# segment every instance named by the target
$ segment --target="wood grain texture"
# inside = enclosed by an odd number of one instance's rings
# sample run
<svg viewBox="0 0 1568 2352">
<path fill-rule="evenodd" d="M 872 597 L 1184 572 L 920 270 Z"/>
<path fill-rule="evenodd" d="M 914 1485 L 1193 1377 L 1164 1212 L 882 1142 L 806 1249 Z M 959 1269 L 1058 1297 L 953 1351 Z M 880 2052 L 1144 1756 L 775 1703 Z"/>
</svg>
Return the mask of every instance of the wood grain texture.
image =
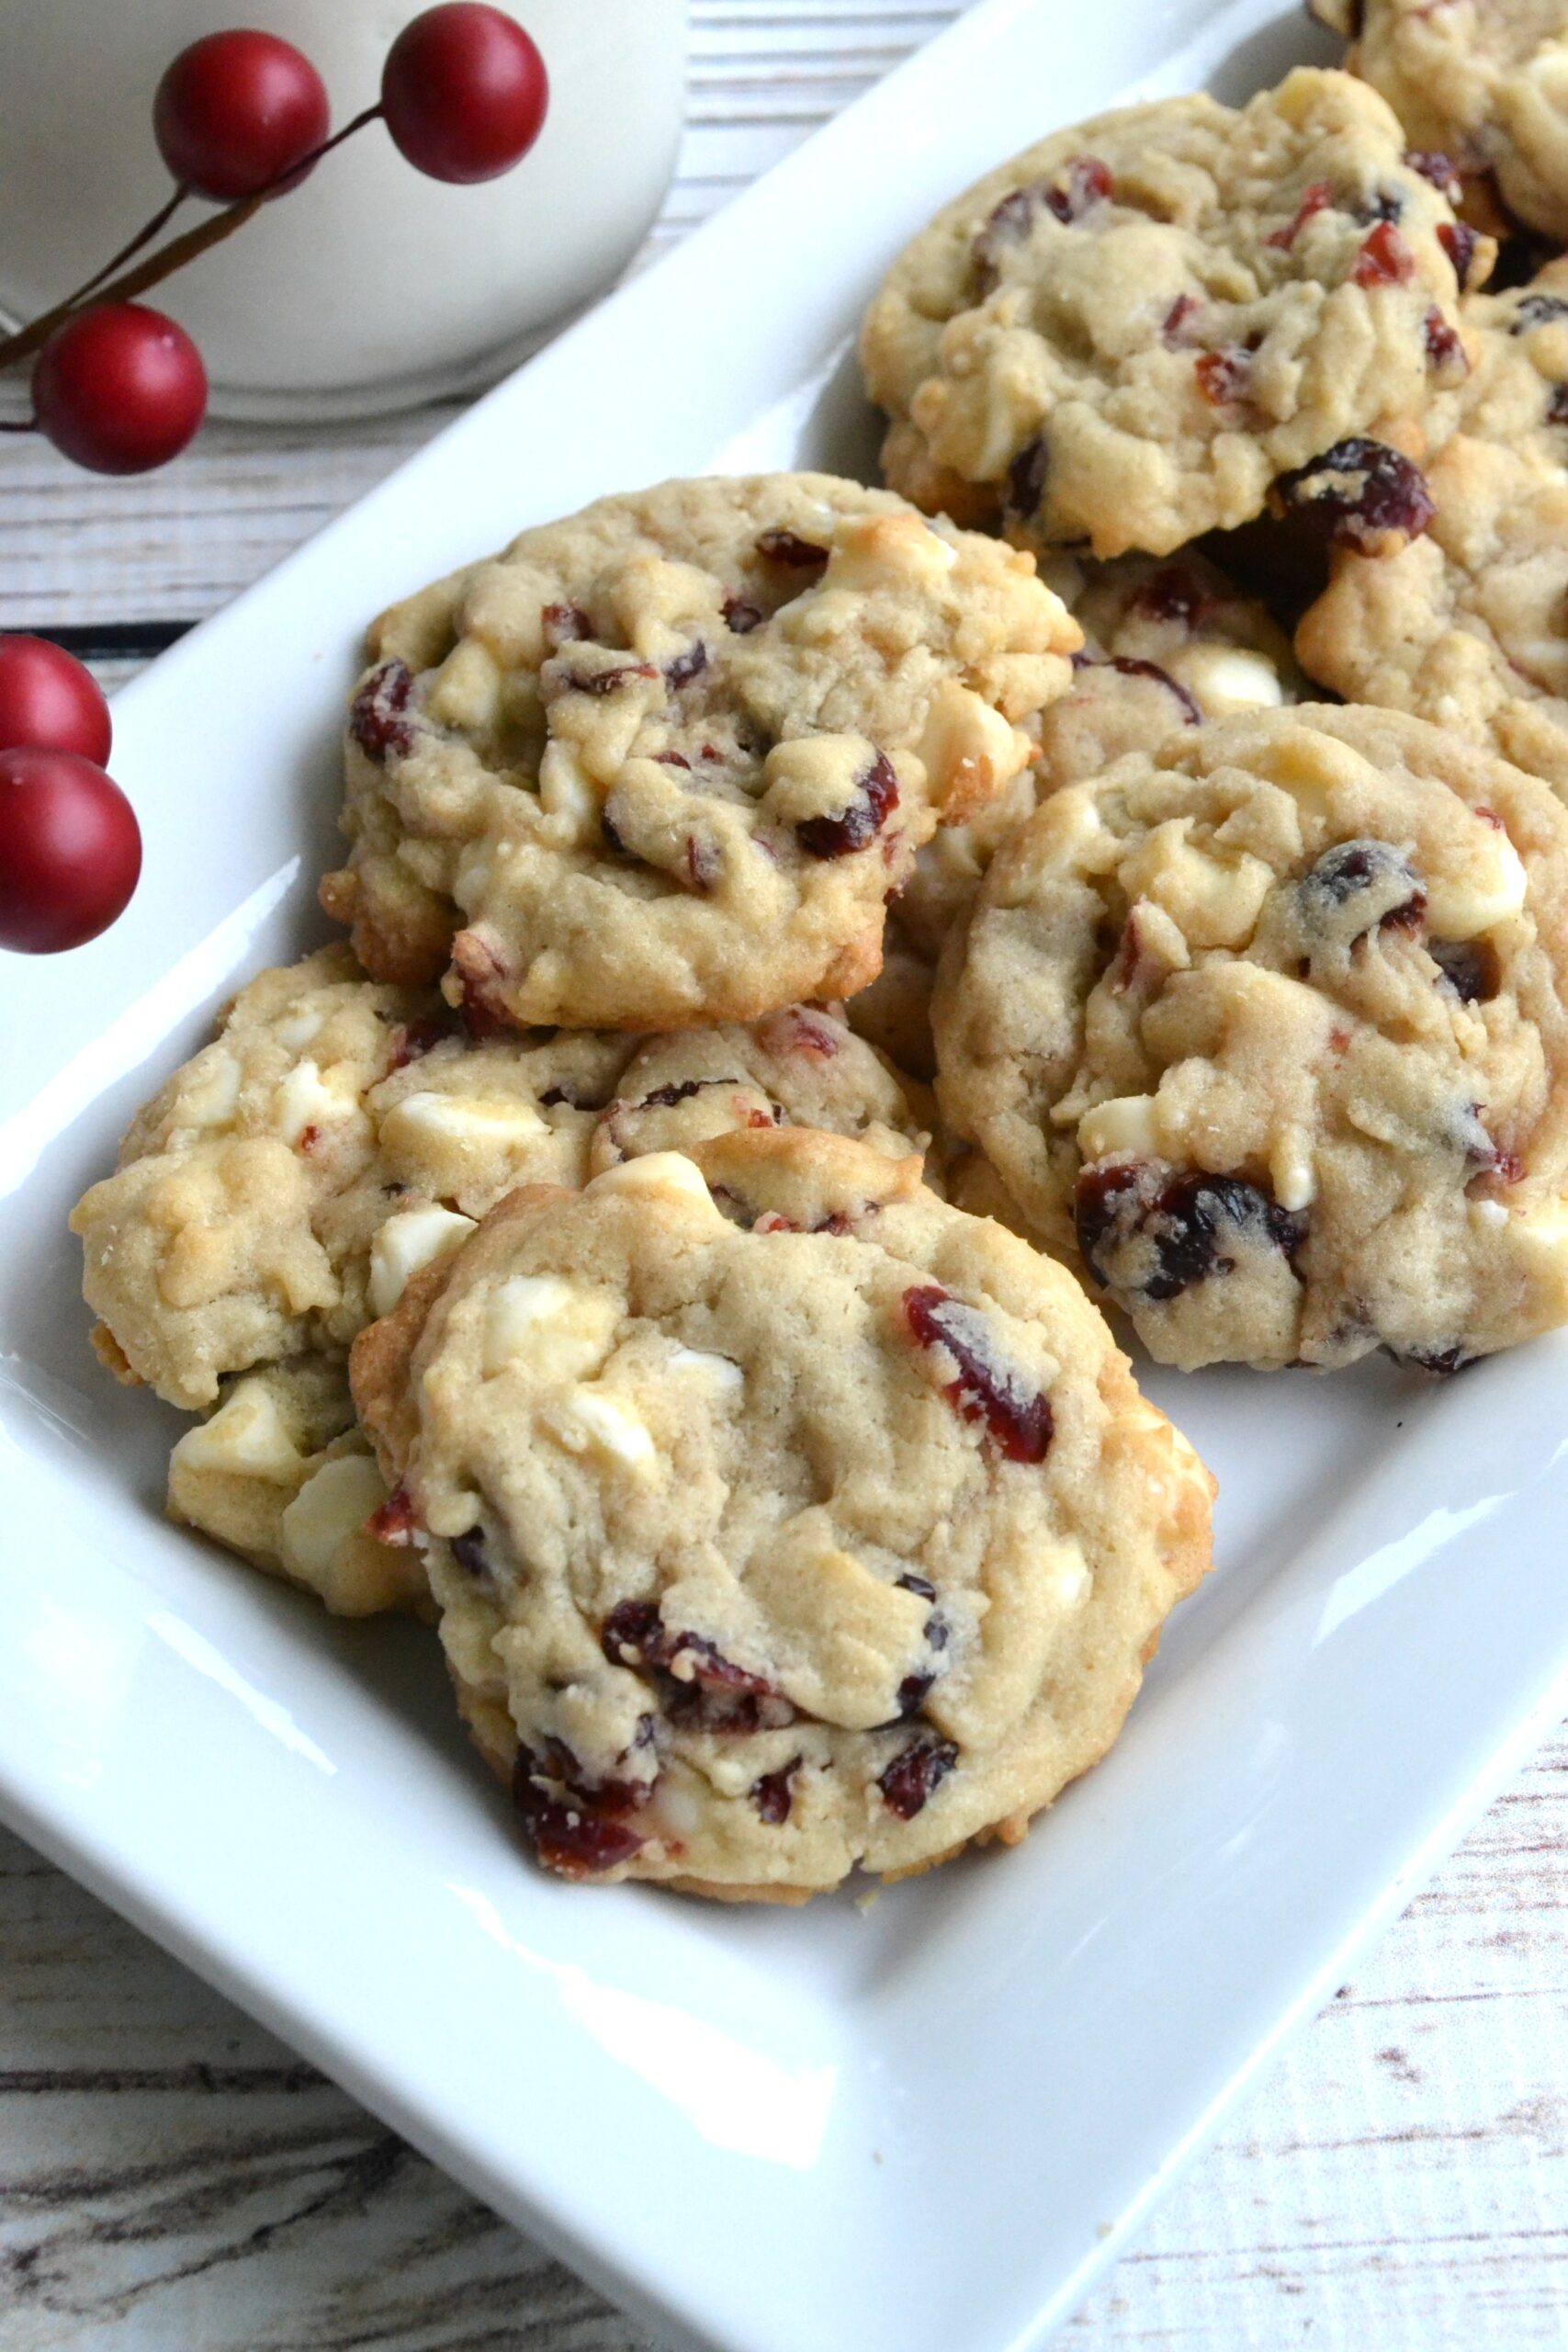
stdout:
<svg viewBox="0 0 1568 2352">
<path fill-rule="evenodd" d="M 288 2052 L 19 1843 L 0 1832 L 0 2352 L 652 2352 L 646 2337 Z M 1277 2352 L 1299 2345 L 1330 2352 L 1517 2352 L 1568 2336 L 1568 1739 L 1559 1737 L 1528 1770 L 1276 2071 L 1065 2335 L 1076 2352 Z M 440 426 L 444 411 L 297 433 L 215 426 L 178 467 L 142 481 L 103 484 L 27 442 L 0 444 L 0 628 L 190 620 L 225 602 Z M 646 254 L 661 251 L 957 10 L 867 0 L 694 0 L 690 119 L 677 180 Z M 100 665 L 115 684 L 135 664 Z"/>
</svg>

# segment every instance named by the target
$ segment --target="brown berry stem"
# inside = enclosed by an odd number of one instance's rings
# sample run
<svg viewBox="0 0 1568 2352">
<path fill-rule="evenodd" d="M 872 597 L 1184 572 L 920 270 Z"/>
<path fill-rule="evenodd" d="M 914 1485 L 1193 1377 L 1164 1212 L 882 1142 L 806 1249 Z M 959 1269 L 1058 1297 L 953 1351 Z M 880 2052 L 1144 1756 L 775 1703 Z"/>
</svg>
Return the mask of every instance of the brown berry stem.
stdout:
<svg viewBox="0 0 1568 2352">
<path fill-rule="evenodd" d="M 164 228 L 186 200 L 190 190 L 182 184 L 127 243 L 67 299 L 68 307 L 73 309 L 144 249 Z"/>
<path fill-rule="evenodd" d="M 319 161 L 382 114 L 380 103 L 367 108 L 271 183 L 174 238 L 118 277 L 103 281 L 126 255 L 118 255 L 88 285 L 33 320 L 27 327 L 0 341 L 0 368 L 10 368 L 33 356 L 73 313 L 90 290 L 94 302 L 130 302 L 212 247 L 231 237 L 281 189 L 299 179 Z M 172 204 L 125 249 L 134 254 L 159 228 L 175 209 Z"/>
</svg>

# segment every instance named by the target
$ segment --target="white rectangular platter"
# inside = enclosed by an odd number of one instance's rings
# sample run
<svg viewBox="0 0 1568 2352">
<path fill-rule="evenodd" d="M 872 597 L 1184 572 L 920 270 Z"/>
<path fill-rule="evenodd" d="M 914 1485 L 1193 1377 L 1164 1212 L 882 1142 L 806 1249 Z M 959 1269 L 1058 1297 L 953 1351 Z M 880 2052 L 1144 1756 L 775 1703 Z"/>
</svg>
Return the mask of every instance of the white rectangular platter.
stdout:
<svg viewBox="0 0 1568 2352">
<path fill-rule="evenodd" d="M 118 702 L 116 769 L 143 816 L 147 873 L 130 915 L 91 949 L 0 974 L 0 1815 L 333 2075 L 473 2188 L 680 2343 L 738 2352 L 1029 2352 L 1067 2316 L 1284 2030 L 1332 1991 L 1355 1939 L 1404 1900 L 1564 1692 L 1568 1585 L 1555 1554 L 1568 1498 L 1562 1426 L 1568 1343 L 1540 1345 L 1430 1388 L 1376 1366 L 1337 1378 L 1159 1375 L 1151 1385 L 1220 1474 L 1220 1570 L 1177 1620 L 1122 1743 L 1009 1858 L 982 1857 L 880 1897 L 753 1916 L 629 1888 L 583 1892 L 548 1881 L 523 1860 L 503 1804 L 458 1737 L 429 1637 L 401 1627 L 345 1630 L 163 1523 L 157 1506 L 173 1416 L 112 1387 L 88 1357 L 68 1204 L 109 1159 L 130 1110 L 202 1035 L 212 1009 L 244 977 L 318 936 L 311 886 L 331 857 L 338 715 L 366 616 L 433 574 L 592 495 L 674 473 L 806 463 L 863 470 L 875 445 L 846 348 L 888 256 L 942 198 L 1045 129 L 1137 93 L 1208 85 L 1235 99 L 1322 48 L 1279 0 L 1105 0 L 1087 17 L 1055 0 L 987 0 L 664 263 L 582 322 L 279 571 L 158 663 Z"/>
</svg>

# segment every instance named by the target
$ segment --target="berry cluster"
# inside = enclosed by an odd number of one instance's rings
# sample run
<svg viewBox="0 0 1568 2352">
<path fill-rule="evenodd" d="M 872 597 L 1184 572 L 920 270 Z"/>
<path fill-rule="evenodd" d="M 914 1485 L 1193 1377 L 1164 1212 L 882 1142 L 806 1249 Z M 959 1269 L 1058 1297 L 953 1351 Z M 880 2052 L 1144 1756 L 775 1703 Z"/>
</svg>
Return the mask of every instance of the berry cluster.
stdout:
<svg viewBox="0 0 1568 2352">
<path fill-rule="evenodd" d="M 110 711 L 94 678 L 73 657 L 46 639 L 18 635 L 0 638 L 0 947 L 45 954 L 75 947 L 94 938 L 118 917 L 135 888 L 141 865 L 141 835 L 131 805 L 104 769 L 111 746 Z"/>
<path fill-rule="evenodd" d="M 333 136 L 327 91 L 313 63 L 294 45 L 261 30 L 235 29 L 208 35 L 177 56 L 163 76 L 154 101 L 152 130 L 175 186 L 170 198 L 126 246 L 62 303 L 0 344 L 0 369 L 32 360 L 32 416 L 2 431 L 39 431 L 77 465 L 113 475 L 140 472 L 167 463 L 191 441 L 204 417 L 209 386 L 199 349 L 175 321 L 134 298 L 243 226 L 262 205 L 296 187 L 324 155 L 375 120 L 382 120 L 400 153 L 423 174 L 448 183 L 473 184 L 504 174 L 535 145 L 547 112 L 548 76 L 536 42 L 511 17 L 479 0 L 448 0 L 412 19 L 393 42 L 384 63 L 379 99 Z M 189 197 L 219 203 L 225 209 L 159 246 L 154 241 Z"/>
</svg>

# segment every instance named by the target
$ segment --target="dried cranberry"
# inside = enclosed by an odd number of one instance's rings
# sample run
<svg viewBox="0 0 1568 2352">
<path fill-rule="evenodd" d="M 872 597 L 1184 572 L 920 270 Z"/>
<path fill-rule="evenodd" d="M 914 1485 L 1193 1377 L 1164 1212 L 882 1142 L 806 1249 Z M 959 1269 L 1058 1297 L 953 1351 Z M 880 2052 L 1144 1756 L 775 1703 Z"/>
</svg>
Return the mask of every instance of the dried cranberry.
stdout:
<svg viewBox="0 0 1568 2352">
<path fill-rule="evenodd" d="M 1364 224 L 1391 224 L 1399 221 L 1403 214 L 1404 200 L 1401 194 L 1381 188 L 1369 197 L 1360 200 L 1354 209 L 1353 218 Z"/>
<path fill-rule="evenodd" d="M 1463 196 L 1462 183 L 1457 166 L 1450 156 L 1439 151 L 1413 150 L 1406 152 L 1404 158 L 1404 164 L 1438 189 L 1450 204 L 1457 205 Z"/>
<path fill-rule="evenodd" d="M 1216 406 L 1234 404 L 1246 397 L 1250 385 L 1252 366 L 1250 355 L 1236 345 L 1201 354 L 1195 362 L 1195 373 L 1200 390 L 1210 403 Z"/>
<path fill-rule="evenodd" d="M 1555 318 L 1568 316 L 1568 300 L 1542 293 L 1531 293 L 1525 296 L 1517 305 L 1510 333 L 1517 336 Z"/>
<path fill-rule="evenodd" d="M 1159 1304 L 1175 1298 L 1197 1282 L 1235 1271 L 1234 1250 L 1250 1233 L 1292 1257 L 1304 1238 L 1304 1222 L 1283 1210 L 1262 1190 L 1237 1178 L 1193 1170 L 1171 1174 L 1155 1164 L 1119 1161 L 1084 1170 L 1077 1185 L 1076 1216 L 1079 1250 L 1090 1272 L 1100 1283 L 1119 1287 L 1107 1261 L 1107 1251 L 1136 1238 L 1153 1248 L 1154 1266 L 1132 1287 Z"/>
<path fill-rule="evenodd" d="M 1178 622 L 1187 628 L 1194 628 L 1212 607 L 1214 600 L 1195 574 L 1179 565 L 1168 566 L 1150 576 L 1139 589 L 1133 601 L 1133 609 L 1153 619 Z"/>
<path fill-rule="evenodd" d="M 567 683 L 570 689 L 602 698 L 616 691 L 630 679 L 657 679 L 660 674 L 656 664 L 628 662 L 604 670 L 569 676 Z"/>
<path fill-rule="evenodd" d="M 1461 1348 L 1457 1346 L 1442 1351 L 1414 1350 L 1397 1354 L 1397 1360 L 1402 1363 L 1417 1367 L 1438 1377 L 1448 1378 L 1472 1360 Z"/>
<path fill-rule="evenodd" d="M 683 652 L 664 665 L 664 675 L 669 687 L 678 690 L 706 671 L 709 658 L 706 645 L 699 639 Z"/>
<path fill-rule="evenodd" d="M 1366 554 L 1379 554 L 1393 535 L 1413 538 L 1427 530 L 1437 512 L 1424 476 L 1410 459 L 1386 444 L 1364 436 L 1350 436 L 1304 466 L 1280 474 L 1271 487 L 1276 508 L 1297 515 L 1332 543 Z"/>
<path fill-rule="evenodd" d="M 877 1780 L 887 1807 L 901 1820 L 912 1820 L 957 1764 L 959 1750 L 953 1742 L 931 1733 L 919 1736 L 899 1751 Z"/>
<path fill-rule="evenodd" d="M 1373 229 L 1362 244 L 1351 274 L 1355 284 L 1368 288 L 1409 283 L 1415 273 L 1415 259 L 1410 248 L 1391 220 L 1383 220 Z"/>
<path fill-rule="evenodd" d="M 937 1588 L 928 1579 L 913 1572 L 907 1572 L 896 1579 L 897 1589 L 908 1590 L 919 1598 L 933 1603 L 937 1598 Z"/>
<path fill-rule="evenodd" d="M 1362 838 L 1334 845 L 1323 854 L 1296 886 L 1303 919 L 1310 929 L 1326 935 L 1341 945 L 1374 927 L 1416 932 L 1424 922 L 1427 899 L 1405 854 L 1379 839 Z M 1371 894 L 1385 903 L 1382 912 L 1358 910 L 1357 902 Z"/>
<path fill-rule="evenodd" d="M 992 1328 L 984 1314 L 935 1285 L 910 1288 L 902 1296 L 902 1310 L 912 1337 L 924 1348 L 943 1347 L 958 1367 L 957 1375 L 942 1391 L 964 1419 L 983 1421 L 995 1442 L 1010 1460 L 1034 1464 L 1044 1459 L 1054 1432 L 1054 1416 L 1047 1397 L 998 1354 Z"/>
<path fill-rule="evenodd" d="M 1023 242 L 1029 235 L 1041 208 L 1043 194 L 1041 184 L 1035 183 L 1010 191 L 995 207 L 972 244 L 972 260 L 982 295 L 993 290 L 999 278 L 997 249 Z"/>
<path fill-rule="evenodd" d="M 750 1792 L 751 1800 L 762 1820 L 773 1826 L 780 1826 L 789 1818 L 793 1804 L 792 1779 L 804 1759 L 798 1754 L 787 1763 L 755 1781 Z"/>
<path fill-rule="evenodd" d="M 715 888 L 724 871 L 721 855 L 711 842 L 694 834 L 687 837 L 684 847 L 684 859 L 689 882 L 694 891 L 706 896 Z"/>
<path fill-rule="evenodd" d="M 1466 1003 L 1492 1001 L 1499 992 L 1502 978 L 1500 959 L 1494 944 L 1483 937 L 1459 941 L 1434 940 L 1427 943 L 1428 950 L 1448 983 Z"/>
<path fill-rule="evenodd" d="M 789 1008 L 765 1017 L 758 1025 L 757 1036 L 766 1051 L 778 1054 L 803 1054 L 820 1060 L 836 1058 L 840 1050 L 840 1036 L 827 1021 L 802 1008 Z"/>
<path fill-rule="evenodd" d="M 1440 223 L 1436 231 L 1438 240 L 1448 256 L 1454 270 L 1459 291 L 1467 289 L 1478 242 L 1478 233 L 1464 221 Z"/>
<path fill-rule="evenodd" d="M 770 528 L 759 534 L 755 543 L 758 553 L 767 560 L 788 569 L 815 570 L 826 565 L 829 559 L 829 549 L 787 529 Z"/>
<path fill-rule="evenodd" d="M 1091 154 L 1072 158 L 1055 182 L 1042 190 L 1043 202 L 1062 224 L 1076 224 L 1092 206 L 1111 196 L 1114 178 L 1107 164 Z"/>
<path fill-rule="evenodd" d="M 1265 243 L 1269 247 L 1289 251 L 1304 225 L 1319 212 L 1334 204 L 1334 191 L 1330 182 L 1317 181 L 1306 187 L 1292 221 L 1267 236 Z"/>
<path fill-rule="evenodd" d="M 1424 327 L 1425 343 L 1428 363 L 1433 368 L 1447 369 L 1457 364 L 1468 373 L 1469 363 L 1461 336 L 1438 306 L 1433 304 L 1427 311 Z"/>
<path fill-rule="evenodd" d="M 722 1078 L 718 1079 L 694 1079 L 667 1084 L 646 1096 L 633 1108 L 672 1107 L 711 1086 L 743 1083 L 739 1079 Z"/>
<path fill-rule="evenodd" d="M 301 1131 L 298 1139 L 298 1148 L 304 1156 L 310 1156 L 319 1145 L 321 1137 L 321 1128 L 315 1123 L 309 1123 Z"/>
<path fill-rule="evenodd" d="M 425 1056 L 452 1035 L 451 1024 L 436 1016 L 420 1016 L 400 1025 L 393 1034 L 388 1074 L 398 1071 Z"/>
<path fill-rule="evenodd" d="M 838 816 L 822 815 L 802 820 L 795 827 L 796 836 L 806 853 L 819 859 L 831 859 L 862 850 L 878 834 L 890 813 L 899 806 L 899 792 L 897 773 L 885 754 L 878 752 L 872 764 L 856 782 L 856 798 Z"/>
<path fill-rule="evenodd" d="M 384 765 L 389 758 L 405 758 L 413 747 L 414 730 L 407 713 L 413 684 L 412 675 L 403 662 L 393 658 L 370 673 L 355 694 L 350 710 L 350 731 L 362 751 L 376 765 Z"/>
<path fill-rule="evenodd" d="M 625 841 L 615 825 L 610 811 L 611 803 L 608 799 L 601 809 L 600 816 L 601 835 L 606 846 L 616 855 L 625 856 L 628 854 Z M 611 801 L 615 797 L 612 793 Z"/>
<path fill-rule="evenodd" d="M 1178 348 L 1187 342 L 1186 329 L 1202 308 L 1196 297 L 1183 293 L 1175 300 L 1162 323 L 1162 339 L 1168 348 Z"/>
<path fill-rule="evenodd" d="M 412 1544 L 418 1521 L 413 1502 L 406 1487 L 400 1484 L 387 1499 L 365 1522 L 365 1532 L 374 1540 L 389 1545 L 402 1547 Z"/>
<path fill-rule="evenodd" d="M 736 635 L 749 634 L 762 626 L 765 616 L 761 607 L 739 594 L 729 594 L 723 600 L 722 612 L 727 626 Z"/>
<path fill-rule="evenodd" d="M 562 1778 L 554 1757 L 542 1758 L 525 1746 L 520 1746 L 512 1784 L 514 1804 L 541 1862 L 565 1876 L 582 1879 L 628 1861 L 647 1840 L 625 1816 L 623 1804 L 605 1802 L 605 1793 L 582 1791 Z"/>
<path fill-rule="evenodd" d="M 1026 521 L 1039 513 L 1043 501 L 1048 473 L 1048 450 L 1044 435 L 1039 435 L 1026 444 L 1013 458 L 1008 468 L 1006 506 L 1009 515 Z"/>
<path fill-rule="evenodd" d="M 1552 386 L 1548 398 L 1544 421 L 1555 425 L 1568 424 L 1568 382 L 1560 382 Z"/>
<path fill-rule="evenodd" d="M 668 1714 L 706 1731 L 743 1734 L 786 1725 L 796 1714 L 793 1704 L 764 1679 L 728 1660 L 706 1636 L 667 1629 L 656 1602 L 633 1600 L 619 1604 L 605 1621 L 601 1633 L 601 1646 L 611 1663 L 642 1670 L 656 1678 Z"/>
<path fill-rule="evenodd" d="M 507 1010 L 503 993 L 506 967 L 500 955 L 479 932 L 465 930 L 457 933 L 452 945 L 452 962 L 461 991 L 461 1016 L 470 1035 L 478 1042 L 511 1033 L 514 1027 Z"/>
<path fill-rule="evenodd" d="M 547 645 L 555 650 L 566 643 L 591 639 L 594 633 L 592 618 L 581 606 L 567 603 L 554 603 L 544 607 L 541 616 L 542 632 Z"/>
<path fill-rule="evenodd" d="M 482 1528 L 476 1527 L 449 1539 L 449 1547 L 457 1563 L 468 1574 L 481 1579 L 490 1577 L 490 1566 Z"/>
<path fill-rule="evenodd" d="M 655 763 L 667 764 L 687 772 L 691 770 L 691 761 L 685 754 L 672 751 L 665 751 L 649 755 Z"/>
<path fill-rule="evenodd" d="M 1096 657 L 1080 652 L 1071 658 L 1075 671 L 1091 668 L 1108 668 L 1122 675 L 1148 678 L 1168 689 L 1181 704 L 1187 723 L 1201 724 L 1204 715 L 1191 693 L 1160 665 L 1149 660 L 1128 656 Z"/>
</svg>

